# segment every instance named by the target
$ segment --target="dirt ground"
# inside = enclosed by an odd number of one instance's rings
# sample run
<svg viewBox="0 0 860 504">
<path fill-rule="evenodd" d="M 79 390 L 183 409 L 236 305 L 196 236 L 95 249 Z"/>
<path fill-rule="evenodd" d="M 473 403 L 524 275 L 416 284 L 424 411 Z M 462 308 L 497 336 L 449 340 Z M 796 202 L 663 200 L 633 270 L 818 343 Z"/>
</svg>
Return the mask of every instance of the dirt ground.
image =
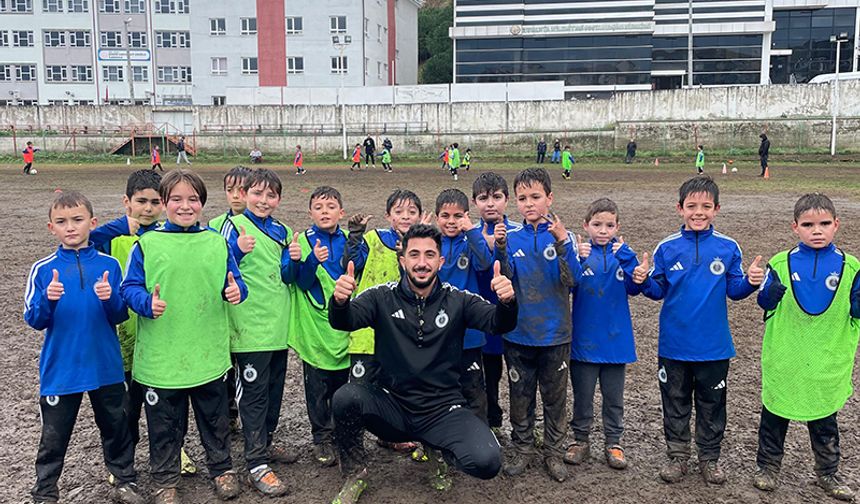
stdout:
<svg viewBox="0 0 860 504">
<path fill-rule="evenodd" d="M 680 484 L 669 486 L 660 482 L 657 472 L 665 459 L 656 363 L 659 304 L 638 296 L 631 301 L 640 361 L 628 368 L 624 443 L 632 467 L 622 472 L 611 470 L 598 458 L 574 468 L 565 484 L 551 481 L 540 464 L 523 476 L 482 482 L 457 473 L 452 491 L 442 494 L 428 488 L 426 467 L 368 443 L 373 479 L 362 501 L 382 503 L 409 502 L 419 503 L 472 502 L 517 503 L 570 501 L 627 503 L 666 502 L 825 502 L 829 499 L 813 484 L 813 464 L 806 427 L 793 423 L 789 431 L 780 489 L 765 496 L 751 487 L 759 416 L 761 312 L 752 298 L 730 304 L 730 316 L 737 352 L 729 374 L 729 421 L 721 459 L 730 481 L 723 487 L 706 486 L 695 471 Z M 22 319 L 24 286 L 30 265 L 58 245 L 46 229 L 48 204 L 56 188 L 81 190 L 91 198 L 102 223 L 119 215 L 128 167 L 39 166 L 39 175 L 23 178 L 17 165 L 0 166 L 0 228 L 2 232 L 0 292 L 0 326 L 2 330 L 0 416 L 0 502 L 28 502 L 40 429 L 38 406 L 38 358 L 43 336 L 26 326 Z M 738 174 L 714 175 L 722 185 L 722 209 L 715 226 L 738 241 L 745 252 L 745 267 L 757 253 L 767 258 L 795 242 L 789 227 L 794 200 L 805 192 L 824 191 L 834 198 L 843 223 L 836 240 L 843 249 L 860 255 L 860 167 L 840 165 L 776 168 L 770 181 L 755 178 L 756 168 L 744 166 Z M 678 165 L 591 166 L 577 164 L 572 182 L 562 181 L 557 165 L 552 165 L 556 211 L 570 229 L 578 229 L 587 204 L 602 195 L 615 199 L 621 208 L 622 236 L 638 252 L 652 249 L 661 238 L 677 230 L 680 221 L 674 209 L 678 186 L 693 170 Z M 280 169 L 285 185 L 283 202 L 276 215 L 295 229 L 308 226 L 307 199 L 316 185 L 330 184 L 343 191 L 347 213 L 362 211 L 376 216 L 370 225 L 383 227 L 384 198 L 397 186 L 415 190 L 430 209 L 440 189 L 456 186 L 470 195 L 475 172 L 486 168 L 478 163 L 471 173 L 463 173 L 456 183 L 437 167 L 395 168 L 395 173 L 370 172 L 350 173 L 343 167 L 334 168 L 310 165 L 307 176 L 295 177 L 289 168 Z M 310 433 L 304 403 L 300 363 L 291 355 L 279 440 L 302 452 L 298 464 L 276 468 L 292 489 L 283 502 L 326 502 L 342 484 L 337 468 L 319 469 L 312 459 Z M 98 434 L 85 399 L 60 482 L 63 503 L 105 502 L 109 499 Z M 860 406 L 854 397 L 840 414 L 843 474 L 856 489 L 860 484 Z M 204 215 L 211 217 L 226 209 L 220 179 L 224 165 L 200 168 L 211 191 Z M 216 500 L 204 471 L 196 477 L 184 478 L 179 491 L 185 502 L 202 503 Z M 146 435 L 136 453 L 141 487 L 149 491 Z M 186 444 L 202 469 L 204 454 L 193 428 Z M 237 469 L 243 467 L 241 438 L 235 435 L 232 448 Z M 246 487 L 238 503 L 269 502 Z M 595 419 L 593 445 L 602 446 L 600 418 Z M 510 182 L 520 166 L 497 167 Z M 507 213 L 518 215 L 512 200 Z"/>
</svg>

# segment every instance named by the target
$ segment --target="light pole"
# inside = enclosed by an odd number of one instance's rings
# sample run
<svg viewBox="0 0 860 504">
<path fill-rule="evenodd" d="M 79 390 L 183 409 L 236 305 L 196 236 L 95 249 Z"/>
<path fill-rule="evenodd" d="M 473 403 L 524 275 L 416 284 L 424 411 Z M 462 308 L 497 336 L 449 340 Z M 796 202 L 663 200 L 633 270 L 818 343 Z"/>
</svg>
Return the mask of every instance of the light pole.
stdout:
<svg viewBox="0 0 860 504">
<path fill-rule="evenodd" d="M 688 63 L 687 80 L 688 88 L 693 88 L 693 1 L 689 0 L 688 3 L 688 56 L 687 54 Z"/>
<path fill-rule="evenodd" d="M 129 34 L 129 26 L 132 21 L 132 18 L 123 19 L 123 35 L 126 52 L 125 50 L 126 59 L 127 75 L 129 87 L 130 104 L 134 106 L 134 90 L 131 57 Z"/>
<path fill-rule="evenodd" d="M 836 124 L 839 102 L 839 76 L 840 66 L 841 44 L 848 41 L 848 35 L 845 31 L 837 35 L 830 36 L 830 41 L 836 44 L 836 65 L 834 84 L 834 97 L 832 107 L 831 145 L 830 147 L 831 156 L 835 156 L 836 152 Z"/>
<path fill-rule="evenodd" d="M 340 103 L 342 127 L 342 137 L 343 159 L 347 160 L 347 137 L 346 128 L 345 105 L 343 97 L 344 85 L 344 78 L 346 71 L 344 64 L 344 52 L 348 45 L 351 44 L 351 36 L 345 34 L 342 39 L 337 35 L 333 35 L 332 40 L 333 45 L 339 52 L 339 57 L 337 67 L 340 77 L 340 81 L 338 99 Z"/>
</svg>

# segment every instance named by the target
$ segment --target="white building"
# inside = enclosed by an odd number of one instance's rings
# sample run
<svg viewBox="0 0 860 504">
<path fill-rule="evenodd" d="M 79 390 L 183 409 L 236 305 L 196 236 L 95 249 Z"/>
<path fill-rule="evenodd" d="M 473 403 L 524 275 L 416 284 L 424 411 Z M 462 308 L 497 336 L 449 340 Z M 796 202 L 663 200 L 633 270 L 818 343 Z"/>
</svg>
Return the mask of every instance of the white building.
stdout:
<svg viewBox="0 0 860 504">
<path fill-rule="evenodd" d="M 422 0 L 200 0 L 0 0 L 0 105 L 129 103 L 131 96 L 138 103 L 167 104 L 226 104 L 227 88 L 375 86 L 417 83 L 417 13 Z M 342 43 L 347 35 L 351 43 L 340 49 L 333 45 L 332 37 L 337 35 Z"/>
</svg>

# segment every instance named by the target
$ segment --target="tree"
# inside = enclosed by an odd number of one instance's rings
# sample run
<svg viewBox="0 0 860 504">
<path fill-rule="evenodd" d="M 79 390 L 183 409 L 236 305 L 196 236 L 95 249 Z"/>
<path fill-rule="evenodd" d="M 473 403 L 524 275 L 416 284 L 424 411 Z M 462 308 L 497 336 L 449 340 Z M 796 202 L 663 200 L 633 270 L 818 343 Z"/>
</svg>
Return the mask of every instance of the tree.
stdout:
<svg viewBox="0 0 860 504">
<path fill-rule="evenodd" d="M 453 23 L 453 7 L 450 3 L 446 5 L 422 8 L 419 12 L 418 27 L 418 55 L 420 71 L 419 82 L 424 84 L 449 83 L 453 81 L 453 43 L 449 36 L 448 31 Z"/>
</svg>

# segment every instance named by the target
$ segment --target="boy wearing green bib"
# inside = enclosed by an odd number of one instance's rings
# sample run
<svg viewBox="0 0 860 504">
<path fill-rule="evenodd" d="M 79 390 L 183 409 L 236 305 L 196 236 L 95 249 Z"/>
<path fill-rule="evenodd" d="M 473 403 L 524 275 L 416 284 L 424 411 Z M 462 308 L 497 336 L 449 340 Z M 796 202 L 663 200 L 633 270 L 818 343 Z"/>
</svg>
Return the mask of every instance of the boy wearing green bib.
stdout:
<svg viewBox="0 0 860 504">
<path fill-rule="evenodd" d="M 852 376 L 860 329 L 860 263 L 855 257 L 843 252 L 832 243 L 839 226 L 834 204 L 826 195 L 816 193 L 804 195 L 795 205 L 792 229 L 801 241 L 794 249 L 778 253 L 769 261 L 767 277 L 758 295 L 757 302 L 765 311 L 765 330 L 761 354 L 762 376 L 762 407 L 757 458 L 758 467 L 753 486 L 764 491 L 776 490 L 786 434 L 790 420 L 807 422 L 815 462 L 816 483 L 830 496 L 840 500 L 853 500 L 854 492 L 837 473 L 840 457 L 837 414 L 853 393 Z"/>
<path fill-rule="evenodd" d="M 229 208 L 225 213 L 219 215 L 208 222 L 209 227 L 220 233 L 223 231 L 223 227 L 227 219 L 234 215 L 240 215 L 245 209 L 246 205 L 245 200 L 242 195 L 243 184 L 252 171 L 251 169 L 241 165 L 237 165 L 229 170 L 224 176 L 223 181 L 223 185 L 226 198 Z"/>
<path fill-rule="evenodd" d="M 247 297 L 248 291 L 229 246 L 222 236 L 200 226 L 199 221 L 207 195 L 205 185 L 200 177 L 189 170 L 177 169 L 166 174 L 161 183 L 159 193 L 166 206 L 167 221 L 157 229 L 143 235 L 131 250 L 121 293 L 128 306 L 138 315 L 137 334 L 132 371 L 133 379 L 143 386 L 149 438 L 151 475 L 155 488 L 154 503 L 162 504 L 179 502 L 176 488 L 180 478 L 180 450 L 183 441 L 182 426 L 190 399 L 206 456 L 207 465 L 218 496 L 223 499 L 235 498 L 240 492 L 237 475 L 233 470 L 229 442 L 228 397 L 224 381 L 230 365 L 230 341 L 226 303 L 239 304 Z"/>
<path fill-rule="evenodd" d="M 252 172 L 244 181 L 242 193 L 247 205 L 243 213 L 229 217 L 223 227 L 222 236 L 227 239 L 249 290 L 248 299 L 240 305 L 229 307 L 230 343 L 236 378 L 236 394 L 244 439 L 246 465 L 250 483 L 266 496 L 279 496 L 287 493 L 287 487 L 269 466 L 270 461 L 296 462 L 282 447 L 275 447 L 272 442 L 280 414 L 287 366 L 288 341 L 292 296 L 291 286 L 298 263 L 291 258 L 288 237 L 293 237 L 292 230 L 271 216 L 281 202 L 282 182 L 273 170 L 259 169 Z"/>
<path fill-rule="evenodd" d="M 349 380 L 349 356 L 347 350 L 349 342 L 349 333 L 332 329 L 328 321 L 328 302 L 333 292 L 335 282 L 345 271 L 347 235 L 339 226 L 339 222 L 344 216 L 341 194 L 333 187 L 323 186 L 315 189 L 309 199 L 309 214 L 314 224 L 297 238 L 301 249 L 301 259 L 296 280 L 297 291 L 290 323 L 290 345 L 299 355 L 302 360 L 307 410 L 313 438 L 315 460 L 324 467 L 334 465 L 337 461 L 333 444 L 333 423 L 331 407 L 331 399 L 334 393 Z"/>
</svg>

